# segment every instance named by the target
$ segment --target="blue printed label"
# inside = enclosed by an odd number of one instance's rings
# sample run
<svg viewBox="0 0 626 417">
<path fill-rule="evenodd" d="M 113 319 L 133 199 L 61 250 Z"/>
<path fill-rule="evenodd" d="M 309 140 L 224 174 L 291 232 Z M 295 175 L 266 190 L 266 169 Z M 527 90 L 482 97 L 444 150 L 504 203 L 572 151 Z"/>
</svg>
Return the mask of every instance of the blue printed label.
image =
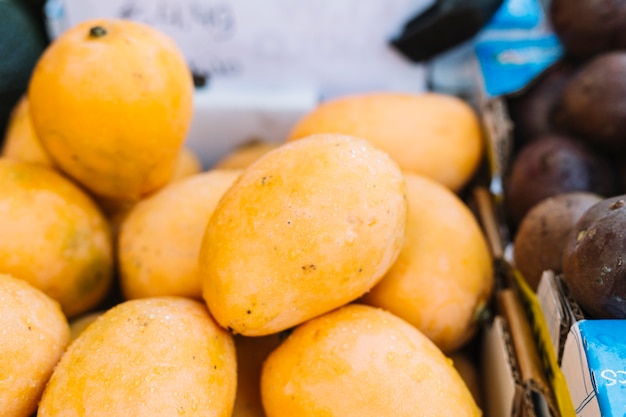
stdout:
<svg viewBox="0 0 626 417">
<path fill-rule="evenodd" d="M 519 40 L 492 40 L 481 42 L 476 45 L 476 52 L 483 76 L 486 90 L 490 96 L 499 96 L 514 92 L 522 89 L 536 77 L 562 56 L 562 46 L 555 37 L 550 35 L 539 38 Z"/>
<path fill-rule="evenodd" d="M 583 320 L 578 323 L 592 379 L 595 383 L 595 389 L 602 416 L 626 416 L 626 320 Z"/>
</svg>

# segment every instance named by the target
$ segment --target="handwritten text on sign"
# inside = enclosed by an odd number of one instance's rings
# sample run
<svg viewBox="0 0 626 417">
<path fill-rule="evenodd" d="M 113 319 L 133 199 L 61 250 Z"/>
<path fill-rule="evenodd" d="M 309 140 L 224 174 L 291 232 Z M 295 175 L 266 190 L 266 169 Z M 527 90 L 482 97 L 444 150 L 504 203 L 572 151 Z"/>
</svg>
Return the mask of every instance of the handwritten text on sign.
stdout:
<svg viewBox="0 0 626 417">
<path fill-rule="evenodd" d="M 159 28 L 175 39 L 187 57 L 192 70 L 211 77 L 211 82 L 264 83 L 310 83 L 319 85 L 322 90 L 357 90 L 383 88 L 417 90 L 423 89 L 423 68 L 406 60 L 388 45 L 389 39 L 400 31 L 405 22 L 430 4 L 433 0 L 380 0 L 364 2 L 353 0 L 223 0 L 219 1 L 203 0 L 64 0 L 68 26 L 91 17 L 120 17 L 144 22 Z"/>
</svg>

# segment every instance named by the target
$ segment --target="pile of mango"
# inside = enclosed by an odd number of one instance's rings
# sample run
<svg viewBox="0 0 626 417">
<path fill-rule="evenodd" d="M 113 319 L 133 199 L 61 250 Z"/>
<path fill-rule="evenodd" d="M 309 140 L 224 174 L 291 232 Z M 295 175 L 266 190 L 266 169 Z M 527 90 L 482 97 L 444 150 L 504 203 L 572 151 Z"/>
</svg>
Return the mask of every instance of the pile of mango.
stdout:
<svg viewBox="0 0 626 417">
<path fill-rule="evenodd" d="M 287 137 L 234 149 L 213 167 L 202 167 L 196 154 L 184 145 L 193 114 L 193 81 L 184 59 L 173 40 L 151 27 L 128 21 L 100 19 L 80 23 L 49 45 L 35 66 L 26 94 L 15 109 L 0 158 L 0 382 L 0 403 L 11 416 L 111 415 L 318 416 L 444 415 L 480 416 L 481 397 L 461 372 L 464 349 L 474 340 L 490 301 L 494 285 L 491 254 L 481 227 L 462 197 L 482 164 L 483 146 L 479 118 L 468 104 L 455 97 L 432 93 L 367 93 L 327 100 L 302 118 Z"/>
</svg>

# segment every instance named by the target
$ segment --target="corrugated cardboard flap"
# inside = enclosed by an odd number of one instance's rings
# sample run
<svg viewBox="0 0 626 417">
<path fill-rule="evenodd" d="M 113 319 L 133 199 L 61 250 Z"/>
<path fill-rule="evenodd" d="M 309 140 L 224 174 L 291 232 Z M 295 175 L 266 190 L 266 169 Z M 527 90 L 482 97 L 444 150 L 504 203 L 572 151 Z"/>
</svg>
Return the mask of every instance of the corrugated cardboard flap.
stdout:
<svg viewBox="0 0 626 417">
<path fill-rule="evenodd" d="M 520 382 L 522 387 L 524 407 L 528 415 L 539 415 L 560 416 L 539 352 L 537 348 L 532 330 L 526 312 L 517 292 L 510 287 L 497 293 L 497 302 L 498 310 L 507 321 L 511 334 L 511 340 L 519 368 Z"/>
<path fill-rule="evenodd" d="M 552 271 L 548 270 L 543 272 L 537 291 L 537 297 L 552 340 L 552 344 L 557 358 L 557 362 L 560 366 L 565 342 L 572 325 L 585 317 L 579 305 L 571 298 L 566 284 L 563 280 L 561 274 L 556 274 Z"/>
<path fill-rule="evenodd" d="M 499 384 L 508 384 L 512 382 L 516 388 L 504 399 L 500 398 L 497 402 L 508 401 L 512 404 L 508 410 L 500 404 L 490 404 L 491 417 L 502 416 L 548 416 L 557 417 L 562 416 L 562 400 L 557 403 L 552 381 L 561 381 L 561 377 L 555 379 L 552 370 L 555 368 L 546 366 L 544 351 L 539 349 L 533 327 L 535 322 L 531 321 L 530 312 L 526 307 L 527 299 L 519 284 L 515 269 L 504 258 L 502 238 L 494 208 L 494 196 L 485 188 L 480 186 L 475 189 L 474 200 L 480 220 L 492 250 L 496 282 L 494 305 L 495 317 L 493 323 L 489 324 L 485 332 L 484 372 L 486 378 L 496 378 Z M 506 360 L 506 364 L 490 364 L 492 360 L 503 362 L 505 354 L 509 356 Z"/>
<path fill-rule="evenodd" d="M 515 417 L 522 416 L 522 406 L 523 390 L 518 366 L 516 360 L 510 333 L 506 320 L 501 316 L 496 316 L 492 322 L 485 326 L 482 341 L 482 351 L 481 363 L 483 364 L 481 372 L 484 382 L 484 386 L 487 393 L 487 399 L 485 411 L 486 417 Z"/>
</svg>

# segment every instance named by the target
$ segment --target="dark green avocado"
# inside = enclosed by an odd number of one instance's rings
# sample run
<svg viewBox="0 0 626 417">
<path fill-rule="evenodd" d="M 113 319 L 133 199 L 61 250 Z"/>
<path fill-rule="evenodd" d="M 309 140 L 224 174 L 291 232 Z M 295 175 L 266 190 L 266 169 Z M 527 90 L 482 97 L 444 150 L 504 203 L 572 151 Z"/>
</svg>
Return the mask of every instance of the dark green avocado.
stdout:
<svg viewBox="0 0 626 417">
<path fill-rule="evenodd" d="M 25 93 L 31 73 L 39 57 L 49 42 L 42 25 L 42 20 L 37 14 L 32 1 L 7 0 L 0 0 L 0 143 L 4 137 L 9 116 L 13 108 L 21 96 Z"/>
</svg>

